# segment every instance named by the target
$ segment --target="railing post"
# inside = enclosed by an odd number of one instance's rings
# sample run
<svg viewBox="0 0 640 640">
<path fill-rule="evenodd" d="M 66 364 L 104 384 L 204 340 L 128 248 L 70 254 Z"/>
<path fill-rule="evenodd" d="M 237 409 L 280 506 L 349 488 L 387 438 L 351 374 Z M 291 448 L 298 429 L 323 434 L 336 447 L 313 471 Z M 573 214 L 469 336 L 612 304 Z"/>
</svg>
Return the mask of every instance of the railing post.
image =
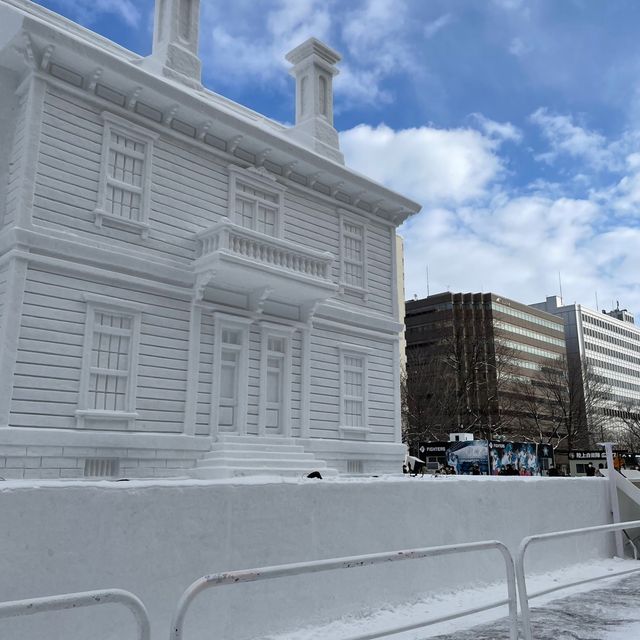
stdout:
<svg viewBox="0 0 640 640">
<path fill-rule="evenodd" d="M 618 523 L 621 521 L 616 479 L 614 475 L 618 472 L 615 468 L 613 457 L 613 447 L 615 443 L 611 442 L 597 443 L 604 448 L 606 453 L 610 499 L 613 523 Z M 614 533 L 616 548 L 616 555 L 623 560 L 624 557 L 624 546 L 623 542 L 622 531 L 619 530 Z"/>
<path fill-rule="evenodd" d="M 515 570 L 518 594 L 523 635 L 524 640 L 532 640 L 532 634 L 528 593 L 524 571 L 524 557 L 530 538 L 525 538 L 519 546 L 516 558 Z"/>
</svg>

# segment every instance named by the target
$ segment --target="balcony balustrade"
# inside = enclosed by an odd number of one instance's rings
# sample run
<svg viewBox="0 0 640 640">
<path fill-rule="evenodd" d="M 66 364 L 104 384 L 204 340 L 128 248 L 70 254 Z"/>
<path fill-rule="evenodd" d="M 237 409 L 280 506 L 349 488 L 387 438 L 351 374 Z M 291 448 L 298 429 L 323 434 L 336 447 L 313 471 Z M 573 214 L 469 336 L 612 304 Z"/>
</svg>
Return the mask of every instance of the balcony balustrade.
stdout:
<svg viewBox="0 0 640 640">
<path fill-rule="evenodd" d="M 195 269 L 197 274 L 212 273 L 209 285 L 249 292 L 261 287 L 267 287 L 273 291 L 272 298 L 280 301 L 300 303 L 328 298 L 337 288 L 332 279 L 332 268 L 335 257 L 329 252 L 317 251 L 289 241 L 274 237 L 243 227 L 223 218 L 220 222 L 197 235 L 198 247 Z"/>
</svg>

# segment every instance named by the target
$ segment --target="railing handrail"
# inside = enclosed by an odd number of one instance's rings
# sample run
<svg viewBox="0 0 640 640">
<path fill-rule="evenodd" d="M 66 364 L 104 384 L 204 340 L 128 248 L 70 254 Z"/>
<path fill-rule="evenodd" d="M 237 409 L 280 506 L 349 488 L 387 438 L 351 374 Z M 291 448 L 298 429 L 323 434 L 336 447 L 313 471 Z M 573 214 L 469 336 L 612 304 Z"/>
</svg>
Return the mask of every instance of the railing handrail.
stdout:
<svg viewBox="0 0 640 640">
<path fill-rule="evenodd" d="M 216 235 L 223 229 L 227 228 L 234 232 L 240 233 L 258 241 L 264 242 L 268 244 L 297 253 L 303 254 L 307 257 L 318 260 L 322 262 L 331 263 L 335 260 L 335 255 L 328 251 L 322 251 L 315 249 L 278 237 L 262 233 L 235 223 L 228 218 L 224 217 L 210 227 L 196 234 L 196 238 L 201 241 L 205 238 Z"/>
<path fill-rule="evenodd" d="M 527 549 L 533 543 L 545 541 L 602 532 L 602 533 L 619 531 L 628 528 L 640 527 L 640 520 L 632 521 L 567 530 L 533 535 L 523 538 L 519 546 L 516 558 L 515 568 L 520 606 L 524 640 L 532 640 L 532 634 L 529 603 L 530 596 L 528 595 L 524 570 L 524 562 Z M 535 596 L 584 583 L 626 574 L 630 571 L 626 570 L 621 572 L 615 572 L 589 579 L 565 584 L 544 592 L 534 594 Z M 640 571 L 640 568 L 632 571 Z"/>
<path fill-rule="evenodd" d="M 129 609 L 133 614 L 137 624 L 139 640 L 150 640 L 150 623 L 146 608 L 142 601 L 133 593 L 120 589 L 106 589 L 71 593 L 5 602 L 0 603 L 0 619 L 4 618 L 31 615 L 49 611 L 96 606 L 107 604 L 120 604 Z"/>
<path fill-rule="evenodd" d="M 279 565 L 205 575 L 193 582 L 183 593 L 178 603 L 171 623 L 170 640 L 182 640 L 183 625 L 188 608 L 196 596 L 206 589 L 225 585 L 271 579 L 308 573 L 316 573 L 331 570 L 368 566 L 384 563 L 495 549 L 499 551 L 504 558 L 507 583 L 508 599 L 435 619 L 398 628 L 381 631 L 359 636 L 351 640 L 371 640 L 402 631 L 406 631 L 490 609 L 508 603 L 510 623 L 510 640 L 518 640 L 517 621 L 517 607 L 515 573 L 513 558 L 506 545 L 498 541 L 490 540 L 477 542 L 396 551 Z"/>
</svg>

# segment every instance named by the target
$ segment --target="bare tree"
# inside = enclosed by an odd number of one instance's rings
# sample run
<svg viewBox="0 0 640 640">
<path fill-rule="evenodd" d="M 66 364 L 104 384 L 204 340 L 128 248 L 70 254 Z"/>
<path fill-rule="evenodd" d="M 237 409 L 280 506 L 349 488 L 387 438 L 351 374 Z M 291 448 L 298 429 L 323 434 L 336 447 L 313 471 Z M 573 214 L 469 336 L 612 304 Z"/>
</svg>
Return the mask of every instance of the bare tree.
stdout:
<svg viewBox="0 0 640 640">
<path fill-rule="evenodd" d="M 457 401 L 458 397 L 456 379 L 444 362 L 441 352 L 433 344 L 419 350 L 407 350 L 407 372 L 402 381 L 404 440 L 410 443 L 416 443 L 421 441 L 448 439 L 448 433 L 458 428 L 457 418 L 458 412 Z"/>
<path fill-rule="evenodd" d="M 486 334 L 484 326 L 468 324 L 441 326 L 442 332 L 430 343 L 412 347 L 407 352 L 407 376 L 403 385 L 405 440 L 411 442 L 418 440 L 446 440 L 448 432 L 461 430 L 474 432 L 481 438 L 490 439 L 504 432 L 512 421 L 509 395 L 505 393 L 513 371 L 513 353 L 494 332 Z"/>
<path fill-rule="evenodd" d="M 620 404 L 618 408 L 615 412 L 616 416 L 623 427 L 621 431 L 619 440 L 622 447 L 634 452 L 640 451 L 640 401 L 632 401 L 630 400 Z"/>
<path fill-rule="evenodd" d="M 537 375 L 533 378 L 529 392 L 522 395 L 526 398 L 524 405 L 530 421 L 535 427 L 540 442 L 549 442 L 556 447 L 562 442 L 568 450 L 593 446 L 595 440 L 604 439 L 607 425 L 607 419 L 604 409 L 610 394 L 609 388 L 604 379 L 596 374 L 588 363 L 581 360 L 576 356 L 543 365 Z"/>
<path fill-rule="evenodd" d="M 555 451 L 561 443 L 570 438 L 570 430 L 567 425 L 567 415 L 570 410 L 570 396 L 566 362 L 562 359 L 542 366 L 537 374 L 530 378 L 521 379 L 514 385 L 518 400 L 517 422 L 518 428 L 518 438 L 525 441 L 550 444 Z"/>
</svg>

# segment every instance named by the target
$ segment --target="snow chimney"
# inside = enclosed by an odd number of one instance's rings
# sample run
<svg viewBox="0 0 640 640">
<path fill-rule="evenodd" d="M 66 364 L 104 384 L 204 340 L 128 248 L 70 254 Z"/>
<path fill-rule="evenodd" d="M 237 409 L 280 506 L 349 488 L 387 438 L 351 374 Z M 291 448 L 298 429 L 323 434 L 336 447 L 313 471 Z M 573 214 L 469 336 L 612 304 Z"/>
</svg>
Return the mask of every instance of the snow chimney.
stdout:
<svg viewBox="0 0 640 640">
<path fill-rule="evenodd" d="M 310 38 L 286 55 L 286 60 L 294 65 L 290 71 L 296 82 L 296 112 L 295 125 L 290 131 L 291 136 L 318 153 L 343 164 L 345 159 L 339 149 L 338 133 L 333 126 L 333 91 L 332 87 L 333 77 L 340 72 L 334 65 L 342 59 L 339 54 L 315 38 Z"/>
<path fill-rule="evenodd" d="M 152 55 L 145 59 L 144 65 L 167 77 L 174 79 L 196 88 L 201 88 L 201 63 L 198 56 L 200 0 L 155 0 L 155 10 Z"/>
</svg>

